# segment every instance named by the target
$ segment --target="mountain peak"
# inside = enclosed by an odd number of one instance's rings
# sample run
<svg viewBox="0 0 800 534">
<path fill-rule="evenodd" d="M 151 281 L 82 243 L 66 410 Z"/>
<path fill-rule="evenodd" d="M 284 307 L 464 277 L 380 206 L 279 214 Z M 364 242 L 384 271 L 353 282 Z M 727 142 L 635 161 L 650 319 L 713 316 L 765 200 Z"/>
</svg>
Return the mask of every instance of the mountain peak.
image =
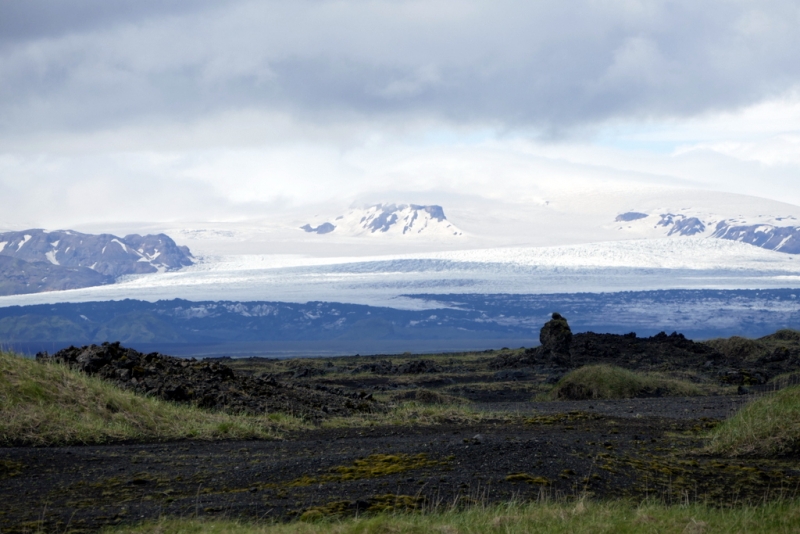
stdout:
<svg viewBox="0 0 800 534">
<path fill-rule="evenodd" d="M 363 207 L 352 208 L 344 214 L 337 217 L 332 222 L 326 221 L 316 226 L 308 224 L 301 227 L 305 232 L 323 234 L 334 233 L 342 235 L 359 236 L 375 235 L 412 236 L 460 236 L 464 233 L 447 220 L 442 207 L 438 205 L 399 204 L 389 203 L 382 203 Z"/>
<path fill-rule="evenodd" d="M 685 208 L 678 210 L 656 210 L 650 213 L 630 212 L 619 214 L 614 223 L 625 223 L 617 229 L 641 234 L 652 229 L 651 235 L 660 237 L 667 236 L 687 237 L 691 236 L 715 238 L 742 242 L 762 248 L 792 254 L 800 254 L 800 227 L 796 224 L 797 220 L 794 216 L 778 216 L 764 215 L 731 217 L 712 213 L 696 213 L 689 209 Z M 654 217 L 660 218 L 653 226 Z"/>
</svg>

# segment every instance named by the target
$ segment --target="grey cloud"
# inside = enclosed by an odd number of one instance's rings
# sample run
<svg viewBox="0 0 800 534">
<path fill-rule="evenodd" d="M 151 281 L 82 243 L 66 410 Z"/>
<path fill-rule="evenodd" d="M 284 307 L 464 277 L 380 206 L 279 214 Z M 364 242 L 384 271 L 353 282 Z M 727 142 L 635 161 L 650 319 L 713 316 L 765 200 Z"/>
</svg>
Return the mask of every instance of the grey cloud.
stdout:
<svg viewBox="0 0 800 534">
<path fill-rule="evenodd" d="M 122 23 L 140 22 L 151 18 L 178 15 L 201 10 L 216 2 L 212 0 L 195 0 L 188 2 L 181 0 L 116 0 L 112 2 L 105 0 L 72 0 L 68 2 L 62 2 L 51 0 L 31 0 L 17 1 L 11 0 L 0 3 L 0 46 L 26 40 L 57 37 L 67 34 L 93 30 L 99 27 L 107 27 Z"/>
<path fill-rule="evenodd" d="M 186 3 L 122 2 L 111 11 L 108 2 L 77 2 L 76 14 L 59 18 L 51 13 L 66 13 L 63 3 L 38 0 L 31 5 L 52 15 L 37 21 L 17 7 L 12 20 L 25 20 L 27 25 L 7 33 L 0 54 L 0 135 L 117 128 L 149 121 L 187 122 L 212 113 L 251 108 L 287 112 L 306 121 L 399 120 L 422 118 L 558 131 L 612 120 L 688 116 L 755 103 L 798 86 L 800 75 L 800 5 L 792 1 L 624 1 L 528 2 L 504 0 L 461 2 L 446 0 L 383 2 L 351 1 L 237 2 L 184 10 Z"/>
</svg>

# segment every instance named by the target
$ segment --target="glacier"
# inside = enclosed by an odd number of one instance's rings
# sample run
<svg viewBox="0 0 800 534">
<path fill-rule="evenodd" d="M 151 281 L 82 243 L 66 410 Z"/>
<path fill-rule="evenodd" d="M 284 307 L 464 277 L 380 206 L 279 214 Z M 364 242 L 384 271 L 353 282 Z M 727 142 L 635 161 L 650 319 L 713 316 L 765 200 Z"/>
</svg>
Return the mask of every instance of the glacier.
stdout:
<svg viewBox="0 0 800 534">
<path fill-rule="evenodd" d="M 129 275 L 112 285 L 48 293 L 0 297 L 0 306 L 135 299 L 153 302 L 164 299 L 274 301 L 292 302 L 325 301 L 414 309 L 426 306 L 425 302 L 405 296 L 414 293 L 471 294 L 537 294 L 658 290 L 663 289 L 755 289 L 799 287 L 800 281 L 800 258 L 738 242 L 699 237 L 645 239 L 550 247 L 509 247 L 353 257 L 319 257 L 285 254 L 243 254 L 198 256 L 196 264 L 177 271 L 148 275 Z"/>
</svg>

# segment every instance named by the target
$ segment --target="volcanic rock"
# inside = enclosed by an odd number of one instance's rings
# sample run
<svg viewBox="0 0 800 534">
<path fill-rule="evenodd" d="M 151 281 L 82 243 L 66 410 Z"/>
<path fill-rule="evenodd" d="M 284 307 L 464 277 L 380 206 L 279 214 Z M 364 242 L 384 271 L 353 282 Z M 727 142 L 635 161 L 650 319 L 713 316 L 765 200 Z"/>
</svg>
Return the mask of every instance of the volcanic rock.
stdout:
<svg viewBox="0 0 800 534">
<path fill-rule="evenodd" d="M 277 381 L 272 376 L 250 377 L 236 373 L 229 367 L 215 361 L 176 358 L 156 353 L 145 354 L 121 346 L 118 342 L 64 349 L 52 355 L 41 353 L 36 355 L 37 361 L 46 362 L 56 361 L 64 363 L 83 372 L 109 380 L 121 388 L 175 402 L 191 404 L 204 408 L 259 415 L 272 412 L 282 412 L 317 419 L 333 415 L 350 415 L 357 412 L 368 412 L 382 409 L 382 405 L 368 396 L 299 386 Z"/>
<path fill-rule="evenodd" d="M 570 360 L 570 348 L 573 336 L 572 332 L 566 319 L 558 313 L 553 313 L 551 320 L 546 323 L 542 328 L 540 332 L 540 339 L 542 356 L 551 358 L 555 363 L 564 364 L 568 364 Z"/>
</svg>

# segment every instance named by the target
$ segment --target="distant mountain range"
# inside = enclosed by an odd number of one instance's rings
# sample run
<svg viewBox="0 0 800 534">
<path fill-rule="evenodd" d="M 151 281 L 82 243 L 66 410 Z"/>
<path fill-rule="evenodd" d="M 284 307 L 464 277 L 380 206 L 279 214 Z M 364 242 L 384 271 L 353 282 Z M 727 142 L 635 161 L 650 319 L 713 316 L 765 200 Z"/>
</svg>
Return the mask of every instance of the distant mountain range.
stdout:
<svg viewBox="0 0 800 534">
<path fill-rule="evenodd" d="M 352 209 L 330 221 L 326 221 L 314 226 L 307 224 L 301 227 L 305 232 L 320 234 L 335 234 L 352 236 L 375 235 L 404 236 L 462 236 L 463 232 L 448 221 L 441 206 L 435 205 L 393 204 L 377 204 L 368 207 Z"/>
<path fill-rule="evenodd" d="M 575 332 L 588 331 L 650 335 L 677 330 L 694 339 L 734 335 L 759 336 L 799 325 L 798 290 L 681 290 L 599 293 L 516 295 L 506 294 L 408 295 L 433 305 L 434 309 L 409 310 L 331 302 L 306 303 L 163 300 L 156 302 L 129 300 L 0 307 L 0 345 L 24 351 L 57 350 L 68 345 L 120 341 L 142 350 L 155 350 L 177 354 L 274 354 L 282 351 L 350 354 L 367 351 L 446 350 L 449 346 L 473 349 L 537 344 L 539 330 L 554 310 L 566 315 Z"/>
<path fill-rule="evenodd" d="M 690 210 L 632 211 L 620 213 L 614 221 L 620 224 L 619 228 L 652 237 L 684 236 L 700 236 L 737 241 L 763 248 L 793 254 L 800 254 L 800 226 L 795 218 L 775 216 L 734 217 L 705 213 L 695 213 Z M 361 208 L 354 208 L 331 220 L 302 226 L 302 230 L 320 235 L 355 236 L 381 236 L 430 237 L 449 238 L 463 236 L 463 232 L 447 219 L 440 205 L 390 204 L 377 204 Z"/>
<path fill-rule="evenodd" d="M 91 235 L 68 230 L 48 232 L 40 229 L 0 233 L 0 295 L 6 295 L 81 288 L 112 283 L 122 275 L 164 272 L 193 264 L 191 253 L 187 247 L 180 247 L 168 236 L 164 234 L 142 236 L 135 234 L 119 237 L 109 234 Z"/>
<path fill-rule="evenodd" d="M 702 236 L 742 242 L 762 248 L 792 254 L 800 254 L 800 226 L 789 223 L 798 221 L 795 217 L 762 216 L 747 218 L 721 218 L 717 216 L 688 213 L 674 213 L 670 212 L 656 213 L 647 213 L 633 211 L 620 214 L 615 219 L 615 223 L 622 223 L 620 229 L 634 230 L 651 227 L 667 236 Z"/>
</svg>

